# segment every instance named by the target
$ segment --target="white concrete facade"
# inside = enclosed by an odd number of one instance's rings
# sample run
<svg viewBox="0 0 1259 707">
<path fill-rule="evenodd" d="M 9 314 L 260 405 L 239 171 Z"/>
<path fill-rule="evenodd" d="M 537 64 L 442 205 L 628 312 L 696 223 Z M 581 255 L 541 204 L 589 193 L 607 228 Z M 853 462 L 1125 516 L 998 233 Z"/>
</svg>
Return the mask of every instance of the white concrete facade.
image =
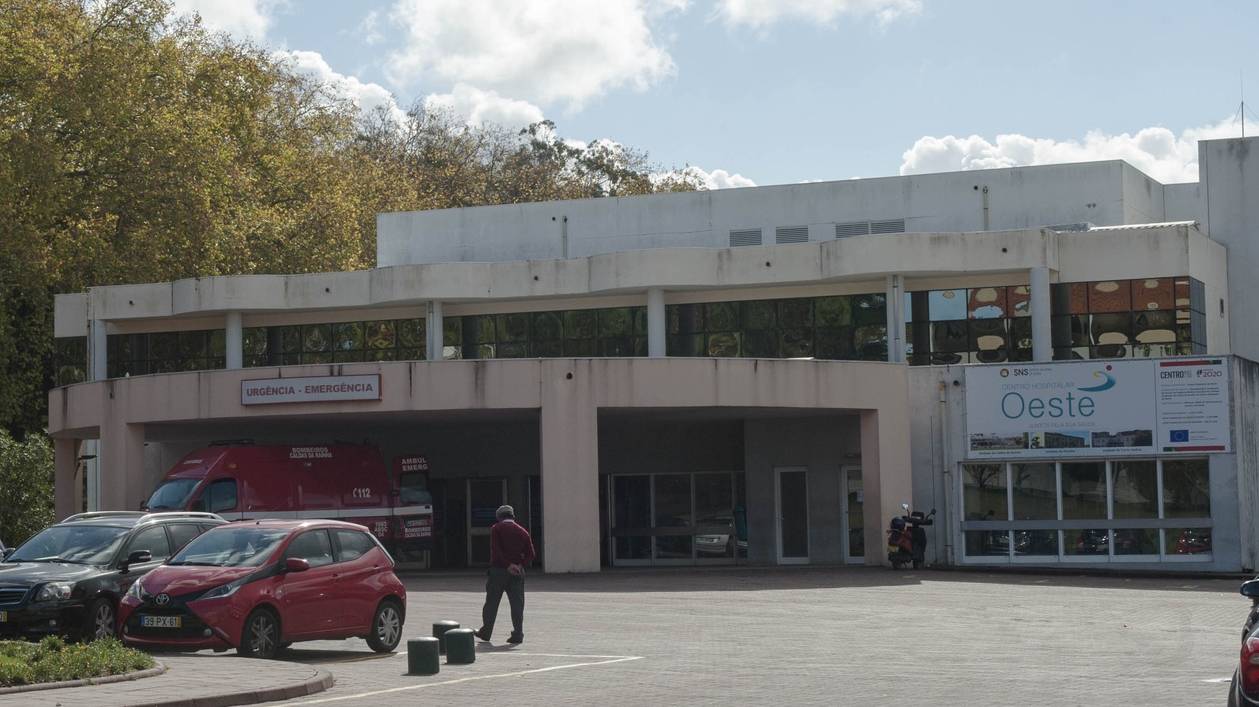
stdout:
<svg viewBox="0 0 1259 707">
<path fill-rule="evenodd" d="M 737 420 L 740 424 L 702 433 L 743 447 L 736 453 L 691 459 L 682 438 L 657 453 L 660 468 L 746 474 L 749 532 L 764 544 L 785 532 L 772 517 L 776 469 L 808 469 L 811 562 L 883 562 L 882 532 L 903 501 L 942 509 L 929 558 L 938 563 L 962 563 L 956 496 L 964 427 L 960 365 L 927 365 L 912 353 L 910 295 L 998 288 L 1025 296 L 1026 311 L 1005 313 L 1010 329 L 1027 321 L 1025 360 L 1046 361 L 1089 345 L 1058 340 L 1068 313 L 1057 289 L 1069 283 L 1193 281 L 1193 341 L 1177 339 L 1184 354 L 1237 355 L 1238 372 L 1259 355 L 1259 327 L 1244 304 L 1254 300 L 1259 190 L 1259 142 L 1228 140 L 1201 144 L 1202 183 L 1163 186 L 1120 161 L 702 192 L 379 215 L 377 269 L 356 272 L 218 277 L 106 287 L 56 297 L 55 335 L 88 339 L 90 381 L 55 389 L 50 395 L 50 431 L 56 440 L 59 514 L 78 506 L 76 466 L 66 458 L 99 439 L 101 507 L 131 508 L 153 486 L 172 445 L 258 429 L 260 437 L 294 434 L 304 420 L 323 430 L 345 423 L 400 427 L 508 413 L 536 440 L 536 459 L 520 463 L 540 476 L 547 571 L 592 571 L 608 563 L 607 477 L 653 463 L 609 442 L 605 428 L 649 438 L 625 419 Z M 866 296 L 884 296 L 885 362 L 677 356 L 670 312 L 682 306 Z M 642 351 L 632 357 L 567 356 L 514 360 L 451 361 L 443 324 L 462 317 L 633 307 L 643 311 Z M 249 329 L 379 320 L 424 320 L 427 361 L 252 366 L 241 353 Z M 1258 488 L 1253 420 L 1237 409 L 1234 453 L 1210 456 L 1215 552 L 1196 570 L 1252 569 L 1259 549 L 1259 525 L 1235 499 Z M 108 379 L 107 337 L 223 329 L 228 353 L 220 369 Z M 386 392 L 382 401 L 246 407 L 238 399 L 241 379 L 379 372 Z M 860 466 L 866 508 L 864 558 L 838 546 L 846 530 L 827 509 L 842 500 L 841 469 Z M 761 246 L 732 245 L 732 231 L 759 232 Z M 751 561 L 775 563 L 769 544 L 753 545 Z M 523 498 L 522 476 L 509 482 L 511 498 Z M 1188 316 L 1189 296 L 1177 294 L 1176 310 Z"/>
</svg>

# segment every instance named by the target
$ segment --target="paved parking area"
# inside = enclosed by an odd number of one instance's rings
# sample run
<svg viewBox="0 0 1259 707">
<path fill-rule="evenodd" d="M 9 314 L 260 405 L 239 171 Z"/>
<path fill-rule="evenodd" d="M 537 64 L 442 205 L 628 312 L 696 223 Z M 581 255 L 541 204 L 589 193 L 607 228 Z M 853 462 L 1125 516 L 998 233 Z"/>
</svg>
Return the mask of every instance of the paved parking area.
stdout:
<svg viewBox="0 0 1259 707">
<path fill-rule="evenodd" d="M 525 644 L 515 649 L 502 644 L 509 626 L 505 600 L 493 645 L 480 651 L 474 666 L 445 666 L 437 677 L 406 677 L 405 655 L 374 656 L 361 640 L 298 644 L 287 659 L 328 668 L 337 680 L 332 690 L 286 704 L 363 705 L 415 704 L 423 699 L 443 703 L 654 705 L 688 703 L 1039 705 L 1125 704 L 1224 705 L 1247 606 L 1229 580 L 1136 579 L 835 568 L 827 569 L 609 572 L 595 576 L 529 577 Z M 478 624 L 482 579 L 470 575 L 411 578 L 407 625 L 410 635 L 426 635 L 432 621 L 451 618 L 473 628 Z"/>
</svg>

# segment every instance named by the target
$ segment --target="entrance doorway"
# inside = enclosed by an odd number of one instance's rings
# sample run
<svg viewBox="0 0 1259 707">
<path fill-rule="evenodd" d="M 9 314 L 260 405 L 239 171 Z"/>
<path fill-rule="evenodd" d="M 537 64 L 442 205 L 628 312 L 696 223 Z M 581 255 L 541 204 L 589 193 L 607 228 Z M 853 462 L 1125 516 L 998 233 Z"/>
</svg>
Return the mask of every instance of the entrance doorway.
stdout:
<svg viewBox="0 0 1259 707">
<path fill-rule="evenodd" d="M 779 564 L 805 564 L 809 561 L 807 469 L 803 468 L 775 468 L 776 484 L 775 507 L 778 523 L 777 560 Z"/>
<path fill-rule="evenodd" d="M 609 554 L 615 566 L 659 565 L 731 564 L 747 557 L 746 491 L 744 475 L 737 471 L 614 475 L 610 478 L 607 513 L 610 520 Z"/>
<path fill-rule="evenodd" d="M 843 525 L 846 537 L 844 560 L 850 564 L 864 564 L 864 518 L 863 513 L 864 497 L 861 467 L 846 466 L 840 469 L 841 482 Z"/>
<path fill-rule="evenodd" d="M 496 519 L 495 515 L 499 507 L 507 502 L 507 478 L 502 478 L 467 479 L 467 518 L 468 566 L 488 566 L 491 560 L 490 549 L 490 529 Z"/>
</svg>

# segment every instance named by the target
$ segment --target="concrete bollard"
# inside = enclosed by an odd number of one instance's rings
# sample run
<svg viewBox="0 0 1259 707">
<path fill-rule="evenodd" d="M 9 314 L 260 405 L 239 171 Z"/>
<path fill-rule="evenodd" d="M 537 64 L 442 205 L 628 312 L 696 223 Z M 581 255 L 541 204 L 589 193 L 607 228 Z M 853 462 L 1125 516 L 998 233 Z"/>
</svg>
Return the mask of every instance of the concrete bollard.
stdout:
<svg viewBox="0 0 1259 707">
<path fill-rule="evenodd" d="M 436 675 L 440 669 L 439 640 L 434 637 L 422 637 L 417 639 L 407 640 L 407 652 L 408 674 L 413 675 Z"/>
<path fill-rule="evenodd" d="M 441 654 L 446 654 L 446 644 L 444 634 L 451 630 L 460 628 L 460 623 L 453 621 L 445 620 L 432 623 L 432 636 L 439 640 L 439 650 Z"/>
<path fill-rule="evenodd" d="M 475 649 L 474 630 L 465 628 L 448 630 L 445 635 L 446 646 L 447 664 L 470 664 L 475 662 Z"/>
</svg>

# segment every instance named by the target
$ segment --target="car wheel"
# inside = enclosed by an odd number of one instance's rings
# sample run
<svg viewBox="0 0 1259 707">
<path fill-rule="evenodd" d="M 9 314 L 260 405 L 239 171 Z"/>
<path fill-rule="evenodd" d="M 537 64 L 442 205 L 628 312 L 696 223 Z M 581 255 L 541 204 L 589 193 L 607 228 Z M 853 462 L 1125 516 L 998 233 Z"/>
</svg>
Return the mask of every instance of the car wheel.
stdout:
<svg viewBox="0 0 1259 707">
<path fill-rule="evenodd" d="M 238 652 L 242 657 L 255 657 L 267 659 L 275 657 L 281 647 L 280 634 L 280 625 L 277 617 L 271 610 L 259 608 L 253 611 L 246 620 Z"/>
<path fill-rule="evenodd" d="M 84 634 L 86 640 L 91 641 L 114 637 L 116 633 L 116 614 L 113 604 L 108 598 L 100 597 L 89 604 L 86 619 Z"/>
<path fill-rule="evenodd" d="M 375 652 L 392 652 L 400 642 L 402 630 L 402 617 L 397 602 L 385 599 L 378 607 L 373 618 L 371 632 L 366 639 L 369 645 Z"/>
</svg>

